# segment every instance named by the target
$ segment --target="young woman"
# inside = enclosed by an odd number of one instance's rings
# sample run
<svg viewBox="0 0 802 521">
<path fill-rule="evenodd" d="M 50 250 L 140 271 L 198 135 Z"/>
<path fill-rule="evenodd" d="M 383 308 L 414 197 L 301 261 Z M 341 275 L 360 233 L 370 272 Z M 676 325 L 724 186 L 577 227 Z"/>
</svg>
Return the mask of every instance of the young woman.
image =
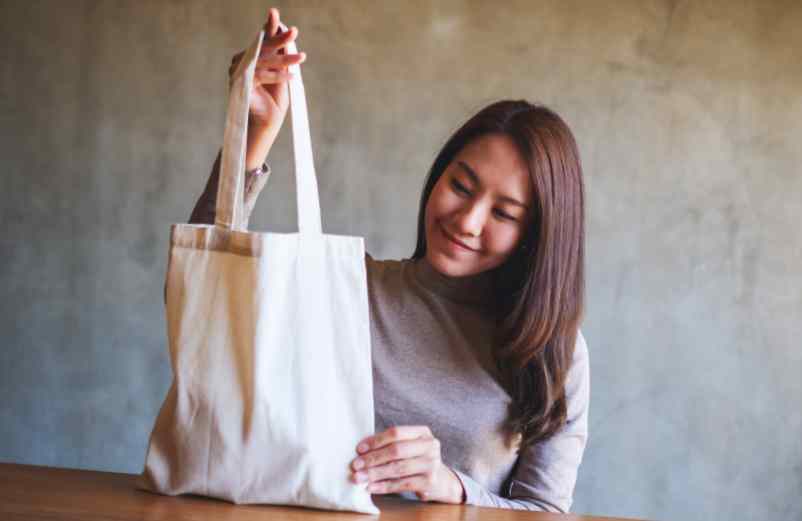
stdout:
<svg viewBox="0 0 802 521">
<path fill-rule="evenodd" d="M 589 394 L 588 350 L 579 329 L 584 304 L 583 183 L 577 146 L 568 126 L 551 110 L 522 101 L 501 101 L 486 107 L 465 123 L 446 143 L 431 167 L 420 201 L 417 246 L 410 259 L 379 261 L 366 254 L 370 308 L 376 433 L 359 442 L 350 468 L 354 482 L 366 482 L 372 494 L 396 493 L 421 500 L 520 509 L 568 512 L 586 441 Z M 271 9 L 265 26 L 266 34 L 258 65 L 250 114 L 246 163 L 246 221 L 270 173 L 265 161 L 288 109 L 287 65 L 304 62 L 305 54 L 286 55 L 284 47 L 298 36 L 297 27 L 281 33 L 278 10 Z M 205 189 L 189 222 L 213 224 L 219 167 L 219 155 Z"/>
</svg>

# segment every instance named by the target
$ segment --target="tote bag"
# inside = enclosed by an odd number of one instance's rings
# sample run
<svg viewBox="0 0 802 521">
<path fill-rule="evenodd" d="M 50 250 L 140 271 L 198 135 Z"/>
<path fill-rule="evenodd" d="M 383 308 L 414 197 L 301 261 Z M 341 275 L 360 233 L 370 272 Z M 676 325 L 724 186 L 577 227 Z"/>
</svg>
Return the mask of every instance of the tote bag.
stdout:
<svg viewBox="0 0 802 521">
<path fill-rule="evenodd" d="M 138 483 L 140 488 L 168 495 L 190 493 L 241 503 L 281 504 L 379 514 L 364 483 L 354 484 L 347 478 L 358 441 L 373 432 L 374 420 L 368 298 L 363 238 L 323 234 L 303 83 L 298 65 L 291 65 L 290 102 L 297 195 L 298 233 L 262 233 L 243 230 L 244 163 L 249 105 L 255 66 L 265 31 L 261 31 L 243 56 L 231 82 L 221 163 L 215 225 L 172 224 L 165 296 L 168 341 L 173 380 L 150 436 L 144 469 Z M 297 52 L 293 43 L 287 52 Z"/>
</svg>

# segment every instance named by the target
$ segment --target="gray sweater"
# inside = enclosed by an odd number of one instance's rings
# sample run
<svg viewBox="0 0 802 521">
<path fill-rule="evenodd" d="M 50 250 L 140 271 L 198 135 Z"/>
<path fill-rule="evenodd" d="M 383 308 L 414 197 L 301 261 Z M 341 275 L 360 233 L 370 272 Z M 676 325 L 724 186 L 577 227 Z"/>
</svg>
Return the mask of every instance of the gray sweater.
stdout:
<svg viewBox="0 0 802 521">
<path fill-rule="evenodd" d="M 590 388 L 588 351 L 583 336 L 579 334 L 566 386 L 568 408 L 567 423 L 553 436 L 518 453 L 519 436 L 512 439 L 501 429 L 511 398 L 502 386 L 489 349 L 494 325 L 486 305 L 490 285 L 487 273 L 458 278 L 447 277 L 436 270 L 424 259 L 377 260 L 366 253 L 371 330 L 376 433 L 394 425 L 427 425 L 440 441 L 443 462 L 456 472 L 466 490 L 466 503 L 480 506 L 568 513 L 588 434 L 587 420 Z M 197 203 L 190 219 L 191 223 L 213 223 L 219 166 L 219 155 L 204 191 Z M 270 173 L 245 179 L 246 224 L 261 189 Z M 407 499 L 417 499 L 413 493 L 401 493 Z"/>
</svg>

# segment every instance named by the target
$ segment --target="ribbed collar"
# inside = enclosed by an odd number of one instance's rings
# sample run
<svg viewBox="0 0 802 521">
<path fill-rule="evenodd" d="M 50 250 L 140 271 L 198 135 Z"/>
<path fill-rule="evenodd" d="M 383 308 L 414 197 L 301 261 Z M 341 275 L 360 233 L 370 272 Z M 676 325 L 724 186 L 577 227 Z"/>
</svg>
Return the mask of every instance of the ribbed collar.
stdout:
<svg viewBox="0 0 802 521">
<path fill-rule="evenodd" d="M 418 259 L 410 259 L 410 265 L 413 278 L 426 289 L 457 303 L 482 307 L 490 306 L 493 291 L 493 274 L 491 270 L 472 275 L 461 277 L 453 277 L 445 275 L 436 270 L 424 256 Z"/>
</svg>

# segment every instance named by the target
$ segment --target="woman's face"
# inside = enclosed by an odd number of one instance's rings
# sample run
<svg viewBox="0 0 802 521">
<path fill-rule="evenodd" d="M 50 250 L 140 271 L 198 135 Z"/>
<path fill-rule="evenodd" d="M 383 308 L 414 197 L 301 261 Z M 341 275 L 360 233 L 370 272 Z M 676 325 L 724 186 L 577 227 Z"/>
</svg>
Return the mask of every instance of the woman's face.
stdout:
<svg viewBox="0 0 802 521">
<path fill-rule="evenodd" d="M 456 277 L 476 274 L 499 266 L 510 256 L 519 244 L 531 218 L 533 193 L 528 168 L 512 140 L 502 134 L 489 134 L 472 141 L 458 153 L 435 184 L 425 207 L 426 256 L 431 265 L 443 274 Z M 462 247 L 451 239 L 461 242 Z"/>
</svg>

